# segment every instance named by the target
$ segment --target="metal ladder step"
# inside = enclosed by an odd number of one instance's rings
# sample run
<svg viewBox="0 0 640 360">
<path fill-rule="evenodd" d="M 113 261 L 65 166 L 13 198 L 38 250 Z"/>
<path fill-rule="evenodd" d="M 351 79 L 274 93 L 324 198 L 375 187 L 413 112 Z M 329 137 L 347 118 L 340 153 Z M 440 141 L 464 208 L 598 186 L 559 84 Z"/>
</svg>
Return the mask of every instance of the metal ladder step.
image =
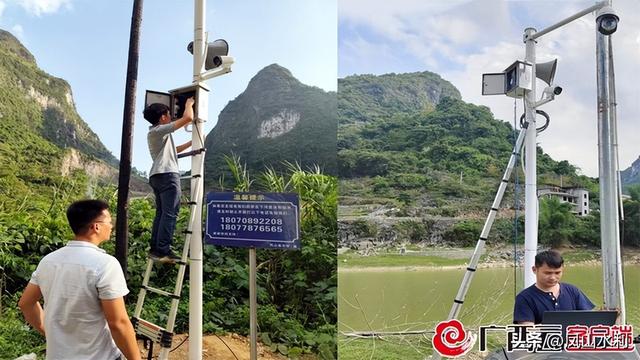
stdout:
<svg viewBox="0 0 640 360">
<path fill-rule="evenodd" d="M 145 290 L 154 293 L 164 296 L 170 297 L 174 299 L 179 299 L 180 297 L 179 295 L 163 290 L 156 288 L 148 286 L 143 286 Z"/>
<path fill-rule="evenodd" d="M 205 152 L 206 150 L 205 148 L 202 148 L 194 150 L 187 152 L 178 154 L 177 157 L 178 158 L 182 158 L 191 156 L 195 156 Z"/>
<path fill-rule="evenodd" d="M 138 334 L 148 338 L 155 343 L 159 343 L 161 347 L 167 348 L 171 347 L 174 334 L 159 326 L 148 321 L 139 318 L 133 317 L 131 321 L 134 327 L 135 332 Z"/>
<path fill-rule="evenodd" d="M 201 177 L 201 175 L 199 174 L 196 174 L 192 175 L 188 175 L 182 176 L 181 175 L 180 180 L 189 180 L 193 178 L 197 178 L 196 179 Z"/>
</svg>

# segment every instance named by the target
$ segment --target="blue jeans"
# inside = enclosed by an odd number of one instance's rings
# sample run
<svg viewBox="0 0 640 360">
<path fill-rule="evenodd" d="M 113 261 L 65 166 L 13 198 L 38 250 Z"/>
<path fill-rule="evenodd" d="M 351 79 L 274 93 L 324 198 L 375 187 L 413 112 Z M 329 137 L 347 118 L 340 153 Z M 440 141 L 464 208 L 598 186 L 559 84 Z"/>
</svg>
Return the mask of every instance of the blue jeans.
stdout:
<svg viewBox="0 0 640 360">
<path fill-rule="evenodd" d="M 150 245 L 150 252 L 160 255 L 165 255 L 170 252 L 180 204 L 180 199 L 181 191 L 179 173 L 162 173 L 153 175 L 149 179 L 149 183 L 154 192 L 156 204 L 156 212 L 153 224 Z"/>
</svg>

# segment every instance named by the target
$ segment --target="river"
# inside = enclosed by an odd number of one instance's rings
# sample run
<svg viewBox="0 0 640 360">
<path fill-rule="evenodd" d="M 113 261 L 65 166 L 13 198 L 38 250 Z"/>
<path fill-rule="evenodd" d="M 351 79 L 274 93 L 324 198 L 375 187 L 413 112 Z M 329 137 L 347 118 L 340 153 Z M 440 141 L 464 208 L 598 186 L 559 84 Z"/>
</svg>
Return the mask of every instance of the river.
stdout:
<svg viewBox="0 0 640 360">
<path fill-rule="evenodd" d="M 338 310 L 339 332 L 360 331 L 391 331 L 432 329 L 438 321 L 446 319 L 464 274 L 464 269 L 452 269 L 424 268 L 415 271 L 400 267 L 390 269 L 348 269 L 339 271 L 338 280 Z M 475 274 L 461 312 L 460 320 L 467 326 L 474 327 L 482 325 L 511 323 L 515 291 L 521 289 L 522 275 L 521 269 L 515 275 L 513 268 L 481 268 Z M 598 307 L 603 304 L 602 273 L 601 267 L 596 265 L 568 265 L 565 269 L 562 281 L 577 285 Z M 629 265 L 624 268 L 627 318 L 628 323 L 640 329 L 640 265 Z M 514 290 L 514 277 L 518 279 Z"/>
</svg>

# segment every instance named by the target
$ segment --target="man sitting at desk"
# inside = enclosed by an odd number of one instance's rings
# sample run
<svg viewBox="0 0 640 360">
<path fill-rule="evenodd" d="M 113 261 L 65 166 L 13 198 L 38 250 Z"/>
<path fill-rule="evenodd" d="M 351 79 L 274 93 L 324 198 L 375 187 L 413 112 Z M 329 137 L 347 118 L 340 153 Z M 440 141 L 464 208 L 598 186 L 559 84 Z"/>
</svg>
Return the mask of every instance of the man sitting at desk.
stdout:
<svg viewBox="0 0 640 360">
<path fill-rule="evenodd" d="M 595 306 L 578 288 L 573 285 L 565 283 L 559 283 L 563 273 L 563 265 L 564 261 L 562 257 L 557 251 L 551 250 L 547 250 L 537 254 L 535 258 L 535 265 L 532 269 L 536 276 L 536 283 L 521 291 L 516 298 L 514 308 L 514 323 L 524 325 L 541 324 L 544 311 L 576 310 L 592 310 Z"/>
</svg>

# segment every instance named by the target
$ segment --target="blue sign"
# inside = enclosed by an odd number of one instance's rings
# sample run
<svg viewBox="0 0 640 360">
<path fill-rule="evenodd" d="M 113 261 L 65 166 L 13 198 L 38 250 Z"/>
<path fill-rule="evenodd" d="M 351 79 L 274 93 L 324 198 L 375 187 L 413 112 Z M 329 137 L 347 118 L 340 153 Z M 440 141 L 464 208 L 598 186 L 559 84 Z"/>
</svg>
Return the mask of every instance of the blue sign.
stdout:
<svg viewBox="0 0 640 360">
<path fill-rule="evenodd" d="M 207 196 L 207 211 L 205 243 L 216 245 L 239 247 L 248 247 L 291 250 L 300 248 L 299 229 L 299 202 L 297 194 L 289 193 L 263 193 L 209 192 Z"/>
</svg>

